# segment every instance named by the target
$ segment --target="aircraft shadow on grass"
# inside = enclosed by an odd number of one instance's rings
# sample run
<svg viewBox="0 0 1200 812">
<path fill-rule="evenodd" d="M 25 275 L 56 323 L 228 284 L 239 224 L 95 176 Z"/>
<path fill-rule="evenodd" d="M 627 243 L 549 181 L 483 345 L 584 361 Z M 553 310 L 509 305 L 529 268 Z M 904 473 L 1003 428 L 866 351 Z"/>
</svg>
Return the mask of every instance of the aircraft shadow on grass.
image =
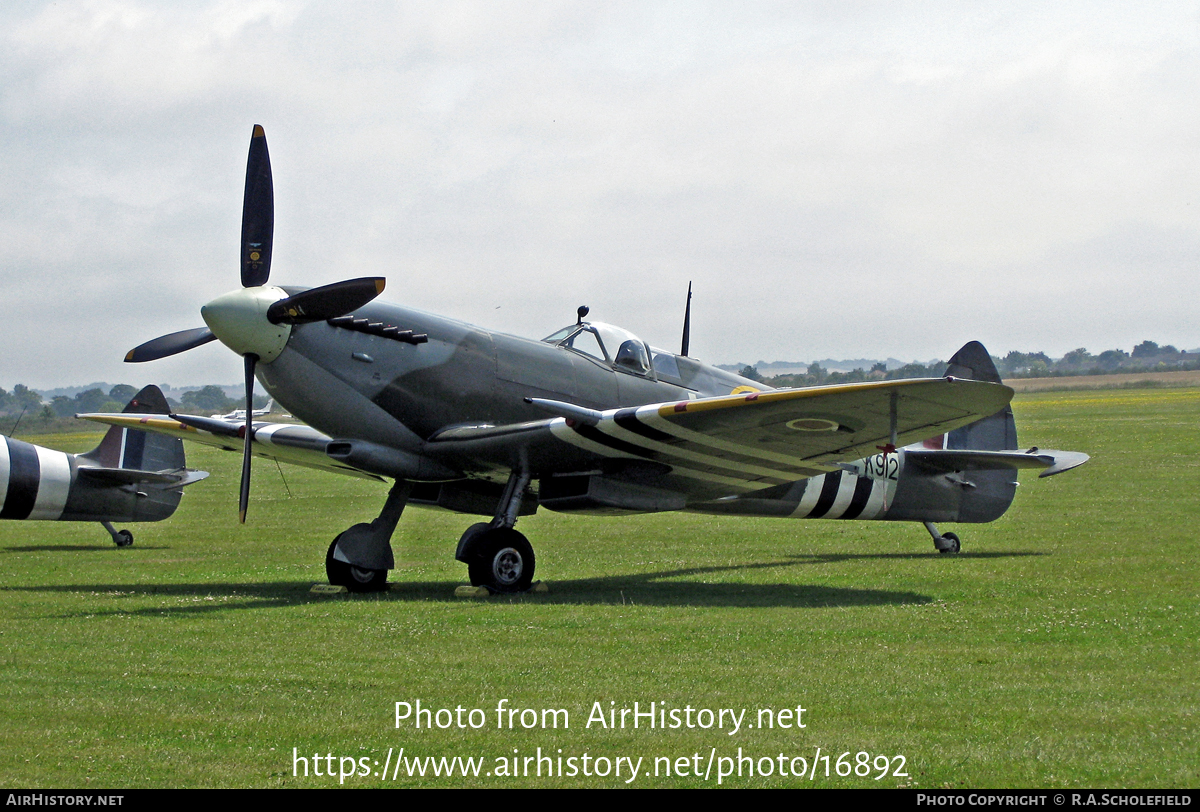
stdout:
<svg viewBox="0 0 1200 812">
<path fill-rule="evenodd" d="M 896 561 L 928 559 L 932 557 L 925 553 L 885 553 L 873 554 L 829 553 L 827 554 L 801 554 L 792 556 L 799 559 L 808 559 L 810 563 L 838 563 L 848 561 L 887 560 Z M 1020 557 L 1042 556 L 1047 554 L 1041 552 L 1025 551 L 996 551 L 994 552 L 973 552 L 961 553 L 946 561 L 981 559 L 998 559 Z"/>
<path fill-rule="evenodd" d="M 11 553 L 52 552 L 75 553 L 84 552 L 107 551 L 114 549 L 112 545 L 92 544 L 88 545 L 68 544 L 46 544 L 42 545 L 27 545 L 1 548 L 0 552 Z M 143 551 L 150 550 L 163 550 L 170 549 L 169 545 L 149 545 L 141 544 L 138 549 Z"/>
<path fill-rule="evenodd" d="M 626 604 L 648 606 L 733 607 L 779 607 L 810 608 L 931 604 L 937 599 L 917 592 L 784 583 L 708 582 L 687 579 L 730 572 L 826 564 L 863 559 L 899 560 L 929 557 L 921 554 L 815 554 L 789 556 L 787 560 L 724 566 L 690 567 L 668 570 L 556 581 L 549 584 L 550 592 L 521 595 L 497 595 L 479 600 L 576 605 L 603 605 Z M 308 582 L 161 584 L 87 584 L 0 588 L 0 591 L 115 593 L 131 598 L 156 596 L 192 599 L 187 605 L 144 607 L 130 610 L 112 609 L 72 612 L 57 617 L 125 615 L 202 614 L 218 611 L 287 606 L 346 599 L 391 602 L 470 600 L 452 598 L 454 588 L 462 582 L 431 581 L 395 582 L 387 592 L 336 597 L 311 595 Z M 959 555 L 958 561 L 1042 555 L 1035 552 L 997 552 Z"/>
</svg>

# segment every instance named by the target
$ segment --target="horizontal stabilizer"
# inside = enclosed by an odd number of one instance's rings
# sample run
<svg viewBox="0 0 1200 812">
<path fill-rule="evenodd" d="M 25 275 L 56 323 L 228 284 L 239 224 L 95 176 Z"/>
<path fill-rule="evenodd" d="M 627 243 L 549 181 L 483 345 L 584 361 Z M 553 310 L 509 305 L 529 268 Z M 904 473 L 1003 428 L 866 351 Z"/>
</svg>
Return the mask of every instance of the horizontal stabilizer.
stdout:
<svg viewBox="0 0 1200 812">
<path fill-rule="evenodd" d="M 937 471 L 949 472 L 967 469 L 1044 469 L 1038 477 L 1046 477 L 1072 469 L 1088 461 L 1089 455 L 1079 452 L 1032 448 L 1027 451 L 1013 450 L 998 450 L 994 451 L 954 449 L 908 449 L 904 451 L 906 464 L 911 463 Z"/>
<path fill-rule="evenodd" d="M 161 486 L 173 489 L 182 487 L 203 480 L 209 476 L 208 472 L 195 470 L 187 470 L 159 472 L 153 472 L 124 468 L 81 467 L 77 469 L 79 477 L 84 480 L 94 480 L 99 484 L 117 485 L 136 484 L 147 484 Z"/>
</svg>

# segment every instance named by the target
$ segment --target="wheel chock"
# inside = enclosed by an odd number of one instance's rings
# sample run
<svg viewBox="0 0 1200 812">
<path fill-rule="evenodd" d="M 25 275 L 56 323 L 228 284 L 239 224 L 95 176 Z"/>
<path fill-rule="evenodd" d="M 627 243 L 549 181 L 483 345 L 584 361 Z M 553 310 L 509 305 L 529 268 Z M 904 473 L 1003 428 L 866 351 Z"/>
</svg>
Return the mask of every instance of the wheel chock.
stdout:
<svg viewBox="0 0 1200 812">
<path fill-rule="evenodd" d="M 349 590 L 344 586 L 328 584 L 329 583 L 317 583 L 312 586 L 310 590 L 310 594 L 323 595 L 327 595 L 348 594 Z"/>
<path fill-rule="evenodd" d="M 486 586 L 469 586 L 463 585 L 455 588 L 455 597 L 489 597 L 492 593 Z"/>
<path fill-rule="evenodd" d="M 494 594 L 487 586 L 457 586 L 454 593 L 456 597 L 488 597 Z M 546 583 L 542 581 L 538 581 L 533 584 L 527 592 L 531 593 L 546 594 L 550 591 Z"/>
</svg>

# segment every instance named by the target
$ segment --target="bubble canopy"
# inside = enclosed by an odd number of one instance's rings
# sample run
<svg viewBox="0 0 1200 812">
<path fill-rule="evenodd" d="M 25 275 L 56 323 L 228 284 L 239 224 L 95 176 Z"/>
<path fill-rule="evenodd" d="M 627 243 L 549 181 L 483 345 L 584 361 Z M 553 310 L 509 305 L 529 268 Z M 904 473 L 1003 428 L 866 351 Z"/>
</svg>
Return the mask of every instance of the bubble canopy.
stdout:
<svg viewBox="0 0 1200 812">
<path fill-rule="evenodd" d="M 622 371 L 640 375 L 651 375 L 650 349 L 640 338 L 625 329 L 602 322 L 582 322 L 565 327 L 546 337 L 543 341 L 577 352 Z"/>
</svg>

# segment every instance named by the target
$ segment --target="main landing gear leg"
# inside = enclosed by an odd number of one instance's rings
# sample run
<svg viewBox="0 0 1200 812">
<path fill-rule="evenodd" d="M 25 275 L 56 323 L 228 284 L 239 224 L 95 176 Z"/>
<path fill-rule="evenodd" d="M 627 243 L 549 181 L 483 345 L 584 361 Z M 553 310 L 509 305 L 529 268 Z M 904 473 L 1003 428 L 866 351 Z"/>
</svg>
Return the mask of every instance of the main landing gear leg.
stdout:
<svg viewBox="0 0 1200 812">
<path fill-rule="evenodd" d="M 112 523 L 107 521 L 100 521 L 101 524 L 110 535 L 118 548 L 130 546 L 133 544 L 133 534 L 128 530 L 123 529 L 119 531 L 115 529 Z"/>
<path fill-rule="evenodd" d="M 533 550 L 527 539 L 514 528 L 523 498 L 531 478 L 527 471 L 514 469 L 498 504 L 496 514 L 491 523 L 478 523 L 469 527 L 460 540 L 456 554 L 456 559 L 467 563 L 471 584 L 477 586 L 484 586 L 493 592 L 512 593 L 527 591 L 531 587 L 535 566 L 535 558 Z"/>
<path fill-rule="evenodd" d="M 386 589 L 387 571 L 394 568 L 394 558 L 390 541 L 411 492 L 411 482 L 398 479 L 391 489 L 380 515 L 373 522 L 356 524 L 337 536 L 329 546 L 326 558 L 327 576 L 331 584 L 344 586 L 351 592 L 382 591 Z"/>
<path fill-rule="evenodd" d="M 960 541 L 958 536 L 953 532 L 941 534 L 933 523 L 929 522 L 923 522 L 925 527 L 932 537 L 936 549 L 943 554 L 957 554 L 960 550 Z"/>
</svg>

